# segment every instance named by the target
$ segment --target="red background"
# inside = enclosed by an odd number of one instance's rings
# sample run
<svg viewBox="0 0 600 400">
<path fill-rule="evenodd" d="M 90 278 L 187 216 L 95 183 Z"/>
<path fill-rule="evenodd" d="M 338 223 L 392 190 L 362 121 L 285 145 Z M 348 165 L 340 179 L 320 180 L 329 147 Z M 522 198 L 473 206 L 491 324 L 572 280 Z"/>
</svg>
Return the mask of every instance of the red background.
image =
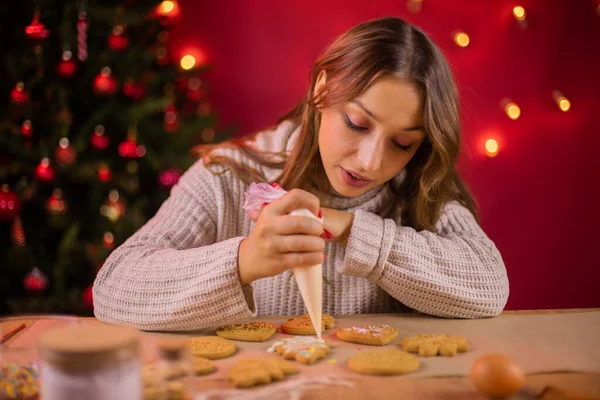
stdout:
<svg viewBox="0 0 600 400">
<path fill-rule="evenodd" d="M 415 14 L 408 13 L 405 0 L 306 0 L 294 2 L 229 0 L 211 1 L 180 0 L 183 16 L 171 36 L 172 52 L 178 56 L 191 49 L 199 50 L 214 69 L 207 78 L 211 87 L 210 100 L 220 115 L 222 125 L 238 124 L 240 133 L 245 134 L 271 125 L 300 99 L 308 87 L 307 74 L 316 58 L 335 37 L 352 26 L 368 19 L 391 15 L 402 17 L 424 29 L 441 48 L 455 71 L 461 92 L 464 124 L 465 149 L 461 161 L 461 171 L 480 204 L 482 225 L 501 251 L 508 270 L 511 286 L 508 309 L 599 307 L 600 258 L 600 189 L 598 151 L 600 144 L 600 17 L 596 0 L 464 1 L 424 0 L 422 12 Z M 509 97 L 521 107 L 522 115 L 516 122 L 508 119 L 499 105 L 503 97 Z M 553 89 L 560 89 L 573 104 L 570 112 L 561 112 L 552 98 Z M 501 146 L 498 156 L 490 159 L 483 152 L 483 142 L 490 137 L 496 138 Z M 524 5 L 530 28 L 521 29 L 512 15 L 512 6 Z M 468 47 L 460 48 L 453 43 L 452 35 L 455 30 L 465 31 L 472 40 Z"/>
</svg>

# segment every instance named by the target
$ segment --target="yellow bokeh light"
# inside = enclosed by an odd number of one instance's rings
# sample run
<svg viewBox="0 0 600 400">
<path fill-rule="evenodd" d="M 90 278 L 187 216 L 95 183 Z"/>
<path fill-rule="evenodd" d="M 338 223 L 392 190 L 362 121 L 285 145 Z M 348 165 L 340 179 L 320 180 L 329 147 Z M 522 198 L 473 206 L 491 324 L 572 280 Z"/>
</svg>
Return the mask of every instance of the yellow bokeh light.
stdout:
<svg viewBox="0 0 600 400">
<path fill-rule="evenodd" d="M 559 99 L 558 104 L 559 108 L 564 112 L 568 111 L 570 109 L 571 105 L 570 101 L 567 98 L 563 97 Z"/>
<path fill-rule="evenodd" d="M 486 153 L 489 157 L 493 157 L 497 155 L 499 148 L 498 142 L 494 139 L 487 139 L 485 143 L 485 147 Z"/>
<path fill-rule="evenodd" d="M 196 61 L 195 57 L 189 54 L 182 57 L 180 63 L 181 67 L 185 70 L 189 70 L 189 69 L 193 68 L 196 63 Z"/>
<path fill-rule="evenodd" d="M 521 111 L 519 107 L 514 103 L 510 103 L 506 105 L 505 110 L 505 111 L 507 115 L 510 119 L 515 120 L 519 118 L 521 114 Z"/>
<path fill-rule="evenodd" d="M 513 14 L 516 19 L 520 21 L 524 20 L 526 18 L 526 14 L 525 9 L 521 6 L 515 6 L 513 9 Z"/>
<path fill-rule="evenodd" d="M 470 40 L 469 36 L 465 33 L 463 32 L 459 32 L 454 35 L 454 40 L 457 45 L 461 47 L 465 47 L 469 45 L 470 41 Z"/>
<path fill-rule="evenodd" d="M 160 12 L 163 14 L 167 14 L 171 12 L 175 7 L 174 1 L 166 0 L 160 4 Z"/>
</svg>

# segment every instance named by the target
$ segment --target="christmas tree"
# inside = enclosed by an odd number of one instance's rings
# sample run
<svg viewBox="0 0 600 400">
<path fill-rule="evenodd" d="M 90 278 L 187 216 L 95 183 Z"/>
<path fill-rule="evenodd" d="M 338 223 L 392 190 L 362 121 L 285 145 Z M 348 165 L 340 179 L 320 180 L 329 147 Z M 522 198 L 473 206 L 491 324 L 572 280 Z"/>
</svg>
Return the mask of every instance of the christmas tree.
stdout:
<svg viewBox="0 0 600 400">
<path fill-rule="evenodd" d="M 207 68 L 173 59 L 166 47 L 169 29 L 182 11 L 174 1 L 133 0 L 129 1 L 41 0 L 3 3 L 0 12 L 3 62 L 2 66 L 0 128 L 0 314 L 42 312 L 88 314 L 92 313 L 91 284 L 108 254 L 150 218 L 166 198 L 182 172 L 193 163 L 189 150 L 196 144 L 223 140 L 225 134 L 216 135 L 213 127 L 215 119 L 205 95 L 205 84 L 200 78 Z"/>
</svg>

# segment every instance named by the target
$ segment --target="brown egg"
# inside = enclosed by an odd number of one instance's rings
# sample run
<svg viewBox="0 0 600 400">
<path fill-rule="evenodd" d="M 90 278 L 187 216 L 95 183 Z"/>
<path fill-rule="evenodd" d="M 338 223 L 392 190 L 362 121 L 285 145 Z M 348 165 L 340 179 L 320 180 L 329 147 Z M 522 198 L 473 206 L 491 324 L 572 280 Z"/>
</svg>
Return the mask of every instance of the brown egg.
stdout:
<svg viewBox="0 0 600 400">
<path fill-rule="evenodd" d="M 501 354 L 487 354 L 476 359 L 471 368 L 470 373 L 470 380 L 478 391 L 487 396 L 497 398 L 507 397 L 519 391 L 523 386 L 525 382 L 525 376 L 521 368 L 509 358 Z"/>
</svg>

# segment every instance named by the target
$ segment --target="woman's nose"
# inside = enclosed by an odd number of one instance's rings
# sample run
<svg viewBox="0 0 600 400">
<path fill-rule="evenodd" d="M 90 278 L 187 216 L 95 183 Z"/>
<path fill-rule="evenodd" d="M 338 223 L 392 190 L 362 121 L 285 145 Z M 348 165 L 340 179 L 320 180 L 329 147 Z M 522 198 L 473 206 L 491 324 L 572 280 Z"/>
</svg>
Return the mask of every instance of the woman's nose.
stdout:
<svg viewBox="0 0 600 400">
<path fill-rule="evenodd" d="M 360 166 L 365 173 L 374 172 L 378 170 L 382 167 L 384 148 L 384 139 L 373 134 L 372 137 L 366 137 L 359 145 L 358 155 Z"/>
</svg>

